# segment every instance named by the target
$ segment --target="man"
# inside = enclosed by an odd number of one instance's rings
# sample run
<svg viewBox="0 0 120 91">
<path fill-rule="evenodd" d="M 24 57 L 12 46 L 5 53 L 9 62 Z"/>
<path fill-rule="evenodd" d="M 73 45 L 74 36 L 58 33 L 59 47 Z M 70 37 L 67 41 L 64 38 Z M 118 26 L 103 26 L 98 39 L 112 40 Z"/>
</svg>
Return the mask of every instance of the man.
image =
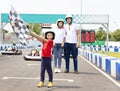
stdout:
<svg viewBox="0 0 120 91">
<path fill-rule="evenodd" d="M 68 15 L 67 14 L 65 18 L 67 23 L 65 27 L 66 33 L 66 37 L 64 47 L 64 56 L 66 64 L 66 68 L 65 73 L 69 73 L 69 66 L 70 54 L 72 54 L 74 66 L 74 73 L 79 74 L 78 69 L 78 57 L 77 59 L 78 55 L 78 48 L 80 45 L 80 29 L 77 25 L 72 23 L 73 19 L 71 14 Z"/>
</svg>

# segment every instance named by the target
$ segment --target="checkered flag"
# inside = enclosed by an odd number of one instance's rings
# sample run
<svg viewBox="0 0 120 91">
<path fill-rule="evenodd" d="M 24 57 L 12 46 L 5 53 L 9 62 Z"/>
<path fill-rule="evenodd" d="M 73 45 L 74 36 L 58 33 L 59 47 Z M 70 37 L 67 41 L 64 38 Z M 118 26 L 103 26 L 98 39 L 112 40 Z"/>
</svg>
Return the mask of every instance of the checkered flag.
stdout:
<svg viewBox="0 0 120 91">
<path fill-rule="evenodd" d="M 13 7 L 12 6 L 8 17 L 13 30 L 16 34 L 19 39 L 20 43 L 25 46 L 27 46 L 28 40 L 27 42 L 28 36 L 28 35 L 30 31 L 27 26 L 27 25 L 22 19 Z"/>
</svg>

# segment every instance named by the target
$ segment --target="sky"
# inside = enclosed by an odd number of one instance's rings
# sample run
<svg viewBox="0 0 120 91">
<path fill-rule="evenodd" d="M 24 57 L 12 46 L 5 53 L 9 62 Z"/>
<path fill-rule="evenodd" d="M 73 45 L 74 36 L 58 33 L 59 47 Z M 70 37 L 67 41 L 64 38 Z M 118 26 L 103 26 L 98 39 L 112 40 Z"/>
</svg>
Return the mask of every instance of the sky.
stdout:
<svg viewBox="0 0 120 91">
<path fill-rule="evenodd" d="M 120 30 L 120 15 L 119 11 L 120 7 L 120 0 L 0 0 L 0 13 L 8 13 L 10 11 L 11 5 L 15 8 L 18 13 L 26 13 L 43 14 L 66 14 L 70 13 L 74 14 L 97 15 L 109 15 L 109 31 L 113 31 L 119 28 Z M 97 26 L 102 26 L 100 25 L 86 25 L 86 28 L 97 28 Z M 84 28 L 84 25 L 83 26 Z"/>
</svg>

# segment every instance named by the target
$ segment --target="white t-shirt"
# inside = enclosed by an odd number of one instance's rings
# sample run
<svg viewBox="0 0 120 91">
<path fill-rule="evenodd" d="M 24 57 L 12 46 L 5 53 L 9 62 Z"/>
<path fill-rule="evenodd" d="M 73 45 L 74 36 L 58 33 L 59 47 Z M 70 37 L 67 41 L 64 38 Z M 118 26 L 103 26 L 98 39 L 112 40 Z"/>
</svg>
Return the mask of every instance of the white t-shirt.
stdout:
<svg viewBox="0 0 120 91">
<path fill-rule="evenodd" d="M 65 27 L 66 35 L 66 41 L 64 42 L 71 43 L 77 43 L 77 35 L 76 31 L 79 30 L 80 30 L 80 26 L 79 26 L 76 24 L 71 24 L 70 27 L 67 23 Z"/>
<path fill-rule="evenodd" d="M 55 35 L 54 43 L 62 43 L 64 38 L 65 38 L 65 29 L 64 28 L 60 29 L 58 28 L 56 28 L 54 29 Z"/>
</svg>

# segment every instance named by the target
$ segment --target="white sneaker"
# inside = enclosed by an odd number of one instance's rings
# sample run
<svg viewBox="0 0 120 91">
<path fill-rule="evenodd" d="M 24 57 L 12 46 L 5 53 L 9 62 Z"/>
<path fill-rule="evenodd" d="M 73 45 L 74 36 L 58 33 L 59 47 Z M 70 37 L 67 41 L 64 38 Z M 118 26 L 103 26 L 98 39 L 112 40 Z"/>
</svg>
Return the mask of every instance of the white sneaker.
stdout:
<svg viewBox="0 0 120 91">
<path fill-rule="evenodd" d="M 61 69 L 58 69 L 57 72 L 60 73 L 61 71 Z"/>
<path fill-rule="evenodd" d="M 55 68 L 54 71 L 56 74 L 58 72 L 57 68 Z"/>
</svg>

